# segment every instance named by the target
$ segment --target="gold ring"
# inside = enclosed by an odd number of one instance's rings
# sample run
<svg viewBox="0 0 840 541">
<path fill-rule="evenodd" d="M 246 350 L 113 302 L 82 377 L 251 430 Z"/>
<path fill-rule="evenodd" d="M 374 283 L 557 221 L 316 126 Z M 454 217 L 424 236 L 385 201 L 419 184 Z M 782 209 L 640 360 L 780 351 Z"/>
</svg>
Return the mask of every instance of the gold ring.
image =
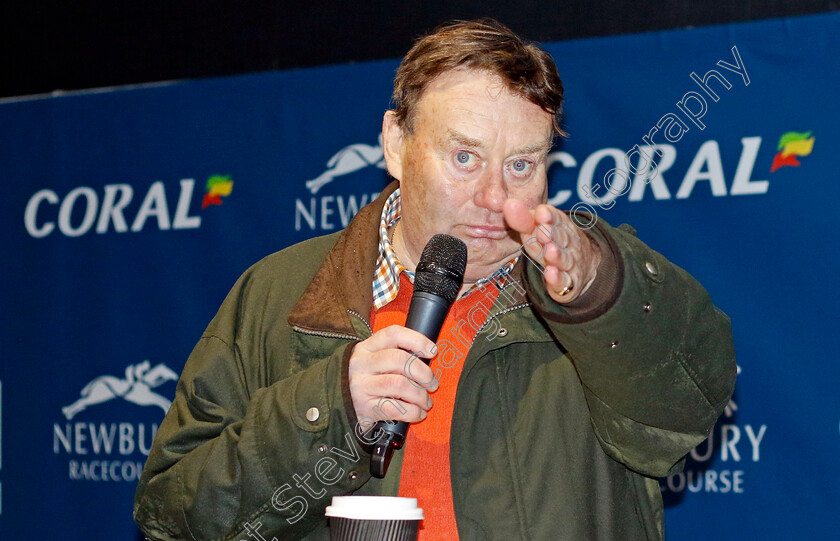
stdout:
<svg viewBox="0 0 840 541">
<path fill-rule="evenodd" d="M 566 273 L 569 277 L 569 284 L 563 288 L 563 290 L 557 295 L 561 297 L 571 293 L 574 288 L 574 283 L 573 279 L 570 274 L 567 272 Z"/>
</svg>

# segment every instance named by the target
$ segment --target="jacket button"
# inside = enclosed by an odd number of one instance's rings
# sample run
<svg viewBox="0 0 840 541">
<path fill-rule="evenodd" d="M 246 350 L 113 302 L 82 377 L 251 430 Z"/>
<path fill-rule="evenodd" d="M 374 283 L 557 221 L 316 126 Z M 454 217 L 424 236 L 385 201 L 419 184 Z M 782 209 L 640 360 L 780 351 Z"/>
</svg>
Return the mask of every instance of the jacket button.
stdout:
<svg viewBox="0 0 840 541">
<path fill-rule="evenodd" d="M 645 268 L 650 275 L 655 276 L 658 274 L 656 266 L 651 262 L 646 262 L 645 264 Z"/>
<path fill-rule="evenodd" d="M 652 307 L 651 303 L 648 302 L 643 305 L 644 312 L 650 312 L 652 308 Z"/>
<path fill-rule="evenodd" d="M 507 335 L 508 333 L 507 329 L 503 328 L 500 328 L 497 333 L 499 335 L 497 336 L 503 337 Z"/>
<path fill-rule="evenodd" d="M 306 419 L 311 422 L 314 422 L 318 420 L 320 416 L 320 413 L 318 409 L 319 408 L 313 407 L 309 409 L 308 409 L 306 413 Z"/>
<path fill-rule="evenodd" d="M 354 471 L 351 471 L 349 475 L 349 478 L 352 480 L 356 480 L 358 477 L 358 473 Z"/>
<path fill-rule="evenodd" d="M 613 341 L 610 343 L 610 347 L 614 349 L 617 348 L 618 344 L 618 341 Z"/>
<path fill-rule="evenodd" d="M 326 453 L 327 449 L 327 446 L 322 444 L 318 446 L 318 449 L 319 453 Z"/>
</svg>

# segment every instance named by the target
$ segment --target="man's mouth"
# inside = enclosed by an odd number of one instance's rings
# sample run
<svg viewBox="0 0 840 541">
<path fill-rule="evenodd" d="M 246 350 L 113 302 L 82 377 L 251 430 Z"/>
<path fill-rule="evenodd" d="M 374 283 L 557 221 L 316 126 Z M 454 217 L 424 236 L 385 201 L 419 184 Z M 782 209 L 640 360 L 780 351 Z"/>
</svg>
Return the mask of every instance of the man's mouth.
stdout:
<svg viewBox="0 0 840 541">
<path fill-rule="evenodd" d="M 468 236 L 475 238 L 487 238 L 495 240 L 502 240 L 508 236 L 508 232 L 507 228 L 503 226 L 485 225 L 466 225 L 464 227 Z"/>
</svg>

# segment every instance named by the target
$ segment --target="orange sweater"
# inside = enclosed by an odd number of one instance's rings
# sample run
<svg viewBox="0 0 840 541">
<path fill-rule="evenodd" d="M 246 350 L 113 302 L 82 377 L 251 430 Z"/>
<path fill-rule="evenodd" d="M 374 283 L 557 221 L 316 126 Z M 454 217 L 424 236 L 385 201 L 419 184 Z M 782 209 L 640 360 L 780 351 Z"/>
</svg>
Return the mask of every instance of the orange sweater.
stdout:
<svg viewBox="0 0 840 541">
<path fill-rule="evenodd" d="M 458 539 L 452 496 L 449 456 L 450 430 L 457 386 L 466 356 L 479 328 L 484 322 L 498 294 L 497 287 L 490 285 L 454 302 L 441 329 L 438 342 L 439 349 L 430 366 L 436 375 L 440 369 L 440 386 L 432 395 L 433 405 L 424 421 L 412 424 L 406 439 L 398 496 L 417 497 L 419 506 L 424 510 L 424 519 L 421 525 L 418 539 L 422 541 L 449 541 Z M 404 271 L 400 276 L 400 289 L 397 297 L 387 305 L 371 313 L 371 324 L 374 332 L 391 325 L 404 325 L 414 288 Z M 444 340 L 448 341 L 450 348 L 443 345 Z M 467 316 L 475 308 L 472 317 Z"/>
</svg>

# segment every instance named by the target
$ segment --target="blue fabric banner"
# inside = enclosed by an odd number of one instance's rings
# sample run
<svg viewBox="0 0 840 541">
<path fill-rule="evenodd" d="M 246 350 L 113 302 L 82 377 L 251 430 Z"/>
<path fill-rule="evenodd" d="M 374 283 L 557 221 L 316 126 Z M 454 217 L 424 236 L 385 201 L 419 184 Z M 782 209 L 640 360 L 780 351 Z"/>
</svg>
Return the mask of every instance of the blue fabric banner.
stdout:
<svg viewBox="0 0 840 541">
<path fill-rule="evenodd" d="M 397 60 L 0 101 L 0 161 L 8 185 L 0 202 L 0 219 L 10 249 L 3 261 L 4 353 L 0 369 L 0 539 L 136 539 L 139 535 L 131 517 L 134 490 L 154 434 L 174 394 L 176 380 L 191 349 L 238 275 L 261 257 L 309 237 L 339 230 L 387 184 L 379 135 Z M 584 202 L 611 224 L 631 223 L 645 242 L 697 277 L 732 320 L 740 372 L 735 397 L 709 438 L 692 452 L 684 472 L 660 481 L 666 504 L 666 536 L 671 539 L 835 539 L 840 526 L 836 480 L 840 475 L 840 375 L 830 328 L 840 317 L 832 280 L 840 265 L 832 224 L 840 188 L 831 169 L 839 145 L 840 14 L 833 14 L 548 44 L 567 89 L 565 129 L 571 134 L 550 153 L 550 201 L 565 209 Z"/>
</svg>

